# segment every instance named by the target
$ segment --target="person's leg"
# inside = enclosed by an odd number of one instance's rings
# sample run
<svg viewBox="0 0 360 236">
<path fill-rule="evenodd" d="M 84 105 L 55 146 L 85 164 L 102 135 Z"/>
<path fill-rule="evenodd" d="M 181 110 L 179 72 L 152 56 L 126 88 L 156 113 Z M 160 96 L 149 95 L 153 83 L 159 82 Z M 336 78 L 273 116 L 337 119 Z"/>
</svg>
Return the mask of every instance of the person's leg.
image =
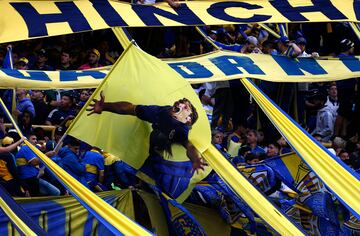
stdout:
<svg viewBox="0 0 360 236">
<path fill-rule="evenodd" d="M 35 177 L 24 179 L 23 181 L 27 186 L 29 192 L 31 196 L 39 196 L 39 180 L 35 175 Z"/>
<path fill-rule="evenodd" d="M 40 178 L 39 179 L 39 188 L 40 194 L 47 196 L 59 196 L 60 194 L 60 190 L 53 185 L 46 181 Z"/>
</svg>

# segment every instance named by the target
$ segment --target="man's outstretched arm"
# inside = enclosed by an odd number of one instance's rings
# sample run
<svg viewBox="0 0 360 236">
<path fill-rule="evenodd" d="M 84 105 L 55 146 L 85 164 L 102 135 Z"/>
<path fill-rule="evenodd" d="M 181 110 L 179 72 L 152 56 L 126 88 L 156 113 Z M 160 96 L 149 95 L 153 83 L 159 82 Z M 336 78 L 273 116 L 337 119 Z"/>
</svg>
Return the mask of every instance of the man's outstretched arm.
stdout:
<svg viewBox="0 0 360 236">
<path fill-rule="evenodd" d="M 193 166 L 193 170 L 196 171 L 200 170 L 204 170 L 204 166 L 207 166 L 208 164 L 204 162 L 204 160 L 201 155 L 197 150 L 193 144 L 189 141 L 187 141 L 186 143 L 185 141 L 184 147 L 186 148 L 186 152 L 187 156 L 191 161 Z"/>
<path fill-rule="evenodd" d="M 136 105 L 133 104 L 129 102 L 122 102 L 124 101 L 119 102 L 115 102 L 109 103 L 105 102 L 105 95 L 104 97 L 102 90 L 100 93 L 100 100 L 94 99 L 93 98 L 92 103 L 89 104 L 90 107 L 86 110 L 91 112 L 87 116 L 94 114 L 94 113 L 99 114 L 100 114 L 104 111 L 106 111 L 119 114 L 128 115 L 136 115 L 135 111 Z"/>
</svg>

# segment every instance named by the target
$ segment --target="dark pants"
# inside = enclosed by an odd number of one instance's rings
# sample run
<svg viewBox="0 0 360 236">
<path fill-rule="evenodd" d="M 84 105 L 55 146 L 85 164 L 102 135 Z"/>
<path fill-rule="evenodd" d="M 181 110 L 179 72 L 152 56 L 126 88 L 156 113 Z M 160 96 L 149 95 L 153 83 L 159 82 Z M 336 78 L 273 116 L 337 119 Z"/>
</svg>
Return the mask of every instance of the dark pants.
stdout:
<svg viewBox="0 0 360 236">
<path fill-rule="evenodd" d="M 39 187 L 39 179 L 35 176 L 33 177 L 21 180 L 23 185 L 26 190 L 28 190 L 31 196 L 39 196 L 40 192 Z"/>
<path fill-rule="evenodd" d="M 232 97 L 230 88 L 220 88 L 218 89 L 217 89 L 214 95 L 215 101 L 212 118 L 211 126 L 212 128 L 216 128 L 219 120 L 222 115 L 222 123 L 221 128 L 226 131 L 231 116 L 232 114 L 232 107 L 233 109 L 232 101 Z"/>
</svg>

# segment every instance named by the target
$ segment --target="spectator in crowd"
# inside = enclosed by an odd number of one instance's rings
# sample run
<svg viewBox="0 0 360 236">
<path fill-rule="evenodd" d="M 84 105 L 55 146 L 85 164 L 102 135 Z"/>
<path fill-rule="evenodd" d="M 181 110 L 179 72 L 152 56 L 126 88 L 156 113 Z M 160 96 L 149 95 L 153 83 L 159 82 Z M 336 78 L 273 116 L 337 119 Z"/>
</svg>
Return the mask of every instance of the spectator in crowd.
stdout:
<svg viewBox="0 0 360 236">
<path fill-rule="evenodd" d="M 334 128 L 336 116 L 334 114 L 331 109 L 331 107 L 325 106 L 326 100 L 326 96 L 321 94 L 320 94 L 314 98 L 314 102 L 317 107 L 319 107 L 317 114 L 316 127 L 312 134 L 317 134 L 321 136 L 323 142 L 328 142 L 333 135 L 334 133 Z"/>
<path fill-rule="evenodd" d="M 16 62 L 14 64 L 14 68 L 20 70 L 27 70 L 28 68 L 28 64 L 29 62 L 27 58 L 23 57 L 21 58 Z"/>
<path fill-rule="evenodd" d="M 56 69 L 59 70 L 76 70 L 76 66 L 75 68 L 71 63 L 72 59 L 72 53 L 70 49 L 64 49 L 61 51 L 60 58 L 60 62 Z"/>
<path fill-rule="evenodd" d="M 232 102 L 231 92 L 228 81 L 221 81 L 217 82 L 209 82 L 205 84 L 206 88 L 205 94 L 203 95 L 202 99 L 205 103 L 214 105 L 211 124 L 211 128 L 213 129 L 217 128 L 220 117 L 222 118 L 221 126 L 219 128 L 222 132 L 227 130 L 233 107 Z"/>
<path fill-rule="evenodd" d="M 307 40 L 303 37 L 298 37 L 300 38 L 297 38 L 295 42 L 298 47 L 299 49 L 300 47 L 301 53 L 298 57 L 312 57 L 316 58 L 320 56 L 319 55 L 317 52 L 314 52 L 310 54 L 309 55 L 306 51 Z"/>
<path fill-rule="evenodd" d="M 336 82 L 338 93 L 339 108 L 338 109 L 338 115 L 336 119 L 335 132 L 335 136 L 347 137 L 347 129 L 350 122 L 353 116 L 353 106 L 355 97 L 355 93 L 356 79 L 348 79 L 346 80 L 342 80 Z M 340 43 L 340 51 L 339 58 L 344 59 L 353 55 L 354 51 L 354 43 L 347 39 L 343 39 Z"/>
<path fill-rule="evenodd" d="M 84 89 L 80 91 L 80 95 L 78 105 L 81 109 L 86 103 L 90 97 L 90 91 L 88 89 Z"/>
<path fill-rule="evenodd" d="M 40 161 L 36 155 L 28 146 L 24 145 L 20 149 L 16 156 L 16 162 L 18 174 L 23 186 L 25 190 L 29 192 L 31 196 L 37 196 L 40 194 L 39 185 L 39 181 L 38 177 L 39 170 L 37 167 L 40 163 Z M 28 138 L 29 142 L 36 145 L 37 139 L 35 135 L 29 135 Z"/>
<path fill-rule="evenodd" d="M 267 147 L 266 153 L 267 157 L 272 157 L 279 156 L 280 152 L 280 145 L 277 143 L 269 143 Z"/>
<path fill-rule="evenodd" d="M 335 117 L 337 116 L 337 112 L 339 107 L 339 103 L 337 93 L 337 88 L 336 83 L 331 83 L 329 88 L 328 89 L 328 93 L 327 100 L 325 104 L 325 106 L 329 107 L 329 110 L 333 113 Z"/>
<path fill-rule="evenodd" d="M 227 151 L 223 144 L 224 137 L 224 133 L 219 130 L 213 130 L 212 133 L 212 144 L 225 155 L 228 156 Z"/>
<path fill-rule="evenodd" d="M 245 160 L 246 164 L 250 165 L 254 165 L 258 163 L 263 160 L 264 156 L 265 153 L 264 153 L 257 155 L 251 152 L 247 156 L 246 154 Z"/>
<path fill-rule="evenodd" d="M 224 133 L 218 130 L 213 130 L 212 133 L 212 144 L 215 145 L 222 145 L 224 137 Z"/>
<path fill-rule="evenodd" d="M 261 51 L 258 47 L 258 41 L 256 37 L 252 36 L 248 36 L 246 40 L 244 45 L 236 44 L 228 45 L 215 41 L 214 42 L 217 46 L 223 49 L 234 51 L 246 54 L 253 53 L 261 53 Z"/>
<path fill-rule="evenodd" d="M 21 119 L 22 116 L 24 111 L 28 111 L 31 114 L 32 118 L 35 117 L 35 109 L 30 99 L 30 98 L 27 97 L 27 90 L 23 89 L 17 89 L 16 92 L 17 102 L 15 114 L 19 118 Z"/>
<path fill-rule="evenodd" d="M 22 114 L 21 119 L 19 119 L 19 127 L 21 131 L 24 136 L 28 136 L 33 133 L 34 129 L 33 131 L 32 125 L 33 123 L 33 118 L 32 114 L 28 111 L 24 111 Z"/>
<path fill-rule="evenodd" d="M 87 183 L 89 187 L 92 191 L 99 192 L 107 190 L 107 188 L 103 185 L 104 181 L 104 158 L 102 150 L 94 146 L 91 150 L 86 152 L 83 159 L 83 163 L 85 164 L 86 169 L 85 178 Z"/>
<path fill-rule="evenodd" d="M 44 100 L 44 91 L 40 90 L 32 90 L 31 97 L 31 101 L 33 104 L 35 111 L 36 116 L 33 119 L 33 124 L 38 125 L 44 125 L 46 121 L 49 111 L 48 107 Z"/>
<path fill-rule="evenodd" d="M 295 43 L 291 42 L 290 41 L 286 36 L 282 36 L 276 41 L 279 50 L 279 54 L 284 55 L 291 58 L 295 58 L 299 56 L 302 53 L 301 50 Z"/>
<path fill-rule="evenodd" d="M 7 136 L 2 141 L 2 147 L 0 147 L 0 185 L 2 185 L 11 195 L 16 196 L 24 196 L 25 193 L 21 191 L 15 162 L 15 158 L 12 152 L 14 150 L 20 145 L 23 140 L 19 140 L 15 144 L 13 138 L 11 138 Z"/>
<path fill-rule="evenodd" d="M 88 54 L 88 61 L 87 63 L 80 66 L 79 69 L 80 70 L 85 70 L 99 67 L 103 67 L 102 66 L 100 63 L 99 65 L 100 53 L 97 49 L 94 48 L 90 50 Z"/>
<path fill-rule="evenodd" d="M 246 146 L 250 148 L 251 150 L 250 152 L 255 155 L 258 156 L 261 154 L 265 154 L 265 150 L 261 147 L 258 144 L 258 132 L 255 130 L 250 130 L 247 132 L 246 139 Z M 241 147 L 239 151 L 239 155 L 240 153 L 244 147 Z"/>
<path fill-rule="evenodd" d="M 109 44 L 107 40 L 103 40 L 99 43 L 98 47 L 100 54 L 100 58 L 99 63 L 102 65 L 106 66 L 114 64 L 117 61 L 110 55 L 109 50 L 110 49 Z"/>
<path fill-rule="evenodd" d="M 55 125 L 60 126 L 69 119 L 72 119 L 74 116 L 74 112 L 72 108 L 73 104 L 73 97 L 69 94 L 71 93 L 64 93 L 61 98 L 60 106 L 50 112 L 47 118 L 46 124 L 49 125 Z"/>
<path fill-rule="evenodd" d="M 338 154 L 338 156 L 342 161 L 348 165 L 352 162 L 350 162 L 349 152 L 348 154 L 347 150 L 343 149 L 341 149 Z"/>
<path fill-rule="evenodd" d="M 284 137 L 280 137 L 277 141 L 277 145 L 278 143 L 280 147 L 280 152 L 279 154 L 281 155 L 292 152 L 292 149 L 291 148 Z"/>
<path fill-rule="evenodd" d="M 54 68 L 47 64 L 48 58 L 48 54 L 46 50 L 45 49 L 41 49 L 37 54 L 37 59 L 34 65 L 30 67 L 31 70 L 35 70 L 50 71 L 54 70 Z"/>
<path fill-rule="evenodd" d="M 80 141 L 74 138 L 72 138 L 67 142 L 67 146 L 66 146 L 59 150 L 58 156 L 62 158 L 59 164 L 61 167 L 73 177 L 86 186 L 88 186 L 86 181 L 85 179 L 86 169 L 85 165 L 81 160 L 78 154 L 79 152 L 80 145 Z"/>
</svg>

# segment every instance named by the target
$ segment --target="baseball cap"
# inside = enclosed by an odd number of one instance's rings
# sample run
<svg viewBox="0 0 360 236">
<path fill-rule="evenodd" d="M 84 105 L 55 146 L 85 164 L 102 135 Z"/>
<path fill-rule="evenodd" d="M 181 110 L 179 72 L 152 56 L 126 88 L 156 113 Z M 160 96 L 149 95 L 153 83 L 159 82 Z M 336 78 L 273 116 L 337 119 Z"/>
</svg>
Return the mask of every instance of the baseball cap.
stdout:
<svg viewBox="0 0 360 236">
<path fill-rule="evenodd" d="M 276 42 L 276 43 L 280 42 L 284 44 L 288 43 L 289 41 L 288 37 L 284 36 L 282 36 L 274 42 Z"/>
<path fill-rule="evenodd" d="M 25 63 L 26 66 L 29 62 L 27 58 L 25 57 L 23 57 L 19 59 L 18 62 L 18 63 L 22 62 Z"/>
<path fill-rule="evenodd" d="M 307 44 L 307 40 L 303 37 L 300 37 L 296 39 L 296 44 L 305 45 Z"/>
<path fill-rule="evenodd" d="M 352 48 L 353 46 L 354 48 L 354 44 L 351 40 L 347 39 L 343 39 L 340 43 L 340 47 L 342 52 L 346 51 Z"/>
<path fill-rule="evenodd" d="M 212 33 L 213 34 L 217 34 L 217 31 L 216 30 L 212 30 L 211 29 L 210 34 Z"/>
<path fill-rule="evenodd" d="M 12 145 L 10 144 L 14 143 L 14 139 L 10 137 L 7 136 L 3 138 L 2 142 L 2 146 Z"/>
<path fill-rule="evenodd" d="M 100 56 L 100 52 L 96 49 L 94 48 L 90 50 L 90 53 L 92 53 L 98 56 L 99 58 Z"/>
<path fill-rule="evenodd" d="M 45 49 L 41 49 L 40 51 L 39 49 L 38 55 L 41 55 L 47 57 L 48 55 Z"/>
<path fill-rule="evenodd" d="M 252 36 L 248 36 L 246 40 L 246 42 L 251 44 L 258 45 L 258 41 L 256 37 Z"/>
</svg>

